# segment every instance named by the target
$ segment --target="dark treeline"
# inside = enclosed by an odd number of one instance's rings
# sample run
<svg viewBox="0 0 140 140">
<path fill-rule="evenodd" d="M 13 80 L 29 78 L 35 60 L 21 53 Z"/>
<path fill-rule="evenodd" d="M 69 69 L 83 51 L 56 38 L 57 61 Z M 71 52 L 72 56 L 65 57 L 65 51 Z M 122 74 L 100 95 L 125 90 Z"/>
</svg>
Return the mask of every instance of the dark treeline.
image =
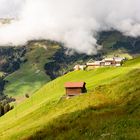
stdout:
<svg viewBox="0 0 140 140">
<path fill-rule="evenodd" d="M 3 93 L 5 86 L 5 84 L 9 81 L 6 81 L 4 80 L 5 76 L 10 75 L 8 74 L 12 73 L 20 68 L 21 63 L 24 63 L 26 61 L 24 57 L 24 56 L 26 52 L 26 47 L 23 46 L 19 47 L 1 46 L 0 49 L 0 72 L 3 72 L 4 74 L 4 75 L 0 77 L 0 116 L 4 115 L 6 113 L 12 109 L 13 109 L 13 106 L 10 106 L 10 103 L 15 101 L 15 99 L 11 97 L 7 97 L 9 96 L 3 94 Z"/>
<path fill-rule="evenodd" d="M 5 77 L 0 77 L 0 116 L 4 115 L 6 113 L 12 109 L 13 109 L 13 106 L 10 106 L 10 103 L 15 101 L 15 99 L 11 97 L 7 97 L 9 96 L 3 94 L 3 92 L 6 81 L 3 79 Z"/>
<path fill-rule="evenodd" d="M 24 56 L 26 52 L 26 48 L 24 47 L 0 47 L 0 71 L 7 73 L 11 73 L 19 69 L 20 68 L 20 64 L 24 62 L 25 60 L 24 61 Z"/>
<path fill-rule="evenodd" d="M 10 103 L 15 101 L 15 99 L 11 97 L 9 97 L 6 95 L 1 94 L 0 97 L 0 117 L 5 114 L 9 111 L 13 109 L 15 107 L 11 106 L 10 107 Z"/>
</svg>

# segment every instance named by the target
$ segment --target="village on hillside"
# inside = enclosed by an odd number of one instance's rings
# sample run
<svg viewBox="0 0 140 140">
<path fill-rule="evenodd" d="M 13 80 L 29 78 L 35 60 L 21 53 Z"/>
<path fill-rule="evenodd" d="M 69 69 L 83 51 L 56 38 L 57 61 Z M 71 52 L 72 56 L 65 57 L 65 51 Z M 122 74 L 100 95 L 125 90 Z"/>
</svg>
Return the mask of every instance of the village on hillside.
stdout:
<svg viewBox="0 0 140 140">
<path fill-rule="evenodd" d="M 111 66 L 114 67 L 112 66 L 118 67 L 122 66 L 123 63 L 126 58 L 124 57 L 113 57 L 111 58 L 106 58 L 100 61 L 96 61 L 92 60 L 92 59 L 87 62 L 86 64 L 82 65 L 79 64 L 75 65 L 73 69 L 76 71 L 81 70 L 85 70 L 86 69 L 90 70 L 101 67 L 107 67 Z"/>
<path fill-rule="evenodd" d="M 106 58 L 100 61 L 96 61 L 92 60 L 92 59 L 88 61 L 85 65 L 82 65 L 78 64 L 74 66 L 74 70 L 76 71 L 81 70 L 86 70 L 84 69 L 91 70 L 96 68 L 105 67 L 120 67 L 126 59 L 127 58 L 121 57 L 113 57 L 111 58 Z M 67 97 L 69 97 L 67 98 L 75 96 L 80 95 L 87 92 L 86 86 L 86 82 L 67 82 L 66 84 L 65 82 L 64 88 L 65 86 L 66 96 Z"/>
</svg>

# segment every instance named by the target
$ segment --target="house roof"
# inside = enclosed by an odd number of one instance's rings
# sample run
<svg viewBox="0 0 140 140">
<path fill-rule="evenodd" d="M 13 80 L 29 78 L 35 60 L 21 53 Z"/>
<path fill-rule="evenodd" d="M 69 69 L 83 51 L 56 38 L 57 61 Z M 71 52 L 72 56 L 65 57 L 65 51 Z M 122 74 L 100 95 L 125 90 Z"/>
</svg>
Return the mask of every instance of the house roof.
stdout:
<svg viewBox="0 0 140 140">
<path fill-rule="evenodd" d="M 124 60 L 124 58 L 116 57 L 114 57 L 114 59 L 116 62 L 120 62 Z"/>
<path fill-rule="evenodd" d="M 79 88 L 85 87 L 83 86 L 87 83 L 83 82 L 67 82 L 66 84 L 65 82 L 65 87 L 68 88 L 76 88 L 74 87 Z"/>
<path fill-rule="evenodd" d="M 92 66 L 100 65 L 101 61 L 94 61 L 93 63 L 89 63 L 89 62 L 85 65 Z"/>
<path fill-rule="evenodd" d="M 113 61 L 115 59 L 113 58 L 106 58 L 103 60 L 108 61 Z"/>
<path fill-rule="evenodd" d="M 86 63 L 93 63 L 96 62 L 92 59 L 91 59 Z"/>
<path fill-rule="evenodd" d="M 75 69 L 80 67 L 80 65 L 75 65 L 74 68 Z"/>
</svg>

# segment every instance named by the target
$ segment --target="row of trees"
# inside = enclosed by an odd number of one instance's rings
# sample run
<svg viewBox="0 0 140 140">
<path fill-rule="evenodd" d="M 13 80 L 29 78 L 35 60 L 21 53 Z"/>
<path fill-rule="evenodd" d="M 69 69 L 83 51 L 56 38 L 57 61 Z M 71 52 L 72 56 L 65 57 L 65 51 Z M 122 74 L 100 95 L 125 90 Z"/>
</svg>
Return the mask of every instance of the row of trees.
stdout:
<svg viewBox="0 0 140 140">
<path fill-rule="evenodd" d="M 26 48 L 24 47 L 2 47 L 1 45 L 0 50 L 0 71 L 3 71 L 4 73 L 8 73 L 8 74 L 13 72 L 19 69 L 20 68 L 20 64 L 25 62 L 23 61 L 26 61 L 26 58 L 24 56 L 26 52 Z"/>
</svg>

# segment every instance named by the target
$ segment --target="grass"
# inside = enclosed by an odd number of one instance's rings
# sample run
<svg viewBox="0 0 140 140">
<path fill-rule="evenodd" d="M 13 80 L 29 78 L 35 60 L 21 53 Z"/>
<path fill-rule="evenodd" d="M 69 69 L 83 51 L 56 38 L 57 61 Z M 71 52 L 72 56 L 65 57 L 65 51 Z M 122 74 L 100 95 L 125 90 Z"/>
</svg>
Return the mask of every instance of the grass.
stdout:
<svg viewBox="0 0 140 140">
<path fill-rule="evenodd" d="M 72 72 L 51 82 L 50 82 L 44 86 L 39 90 L 30 98 L 15 107 L 15 109 L 11 111 L 4 116 L 0 118 L 0 139 L 4 140 L 35 139 L 59 140 L 72 139 L 79 139 L 92 140 L 93 138 L 96 140 L 100 139 L 107 140 L 105 139 L 118 140 L 132 140 L 139 139 L 140 135 L 140 119 L 139 121 L 140 113 L 140 85 L 140 81 L 139 77 L 140 73 L 140 69 L 139 68 L 140 64 L 139 57 L 126 63 L 123 67 L 115 68 L 102 68 L 89 71 L 82 71 Z M 59 100 L 65 94 L 64 85 L 66 81 L 84 81 L 87 83 L 87 87 L 88 93 L 68 100 Z"/>
<path fill-rule="evenodd" d="M 140 67 L 139 61 L 140 63 L 140 57 L 138 57 L 131 60 L 127 61 L 126 61 L 124 66 L 129 66 L 136 67 Z"/>
<path fill-rule="evenodd" d="M 44 47 L 43 49 L 44 44 L 40 44 L 36 45 L 37 44 L 31 44 L 29 47 L 25 57 L 27 60 L 27 62 L 23 64 L 22 65 L 20 69 L 7 77 L 6 76 L 6 80 L 10 81 L 6 85 L 4 93 L 7 95 L 16 97 L 22 96 L 22 97 L 26 94 L 32 95 L 30 94 L 34 93 L 37 90 L 47 82 L 51 80 L 49 76 L 45 74 L 44 66 L 48 61 L 49 63 L 49 58 L 55 53 L 58 47 L 57 46 L 49 47 L 48 45 L 47 51 Z"/>
<path fill-rule="evenodd" d="M 0 78 L 4 76 L 4 73 L 2 72 L 0 72 Z"/>
</svg>

